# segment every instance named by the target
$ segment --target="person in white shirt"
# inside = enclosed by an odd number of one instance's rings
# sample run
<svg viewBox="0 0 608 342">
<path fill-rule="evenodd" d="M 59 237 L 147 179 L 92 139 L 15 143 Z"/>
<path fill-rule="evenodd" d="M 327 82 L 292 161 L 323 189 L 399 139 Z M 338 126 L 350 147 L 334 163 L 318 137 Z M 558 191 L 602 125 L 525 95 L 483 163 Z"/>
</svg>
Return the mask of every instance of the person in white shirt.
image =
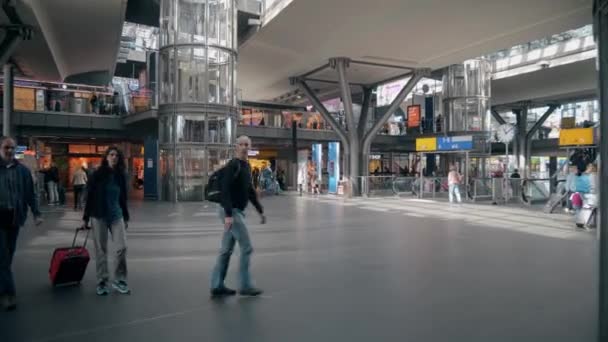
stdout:
<svg viewBox="0 0 608 342">
<path fill-rule="evenodd" d="M 454 165 L 450 166 L 450 171 L 448 175 L 449 195 L 449 203 L 453 203 L 455 196 L 458 203 L 462 202 L 459 187 L 462 178 Z"/>
<path fill-rule="evenodd" d="M 594 207 L 597 206 L 597 196 L 599 188 L 598 187 L 598 179 L 597 168 L 594 163 L 590 163 L 587 167 L 585 173 L 587 173 L 589 178 L 589 192 L 583 196 L 584 198 L 585 204 L 589 205 Z"/>
<path fill-rule="evenodd" d="M 83 204 L 82 197 L 83 191 L 87 183 L 87 175 L 83 168 L 79 166 L 75 171 L 73 175 L 72 182 L 74 193 L 74 210 L 77 210 L 82 207 L 82 202 Z"/>
</svg>

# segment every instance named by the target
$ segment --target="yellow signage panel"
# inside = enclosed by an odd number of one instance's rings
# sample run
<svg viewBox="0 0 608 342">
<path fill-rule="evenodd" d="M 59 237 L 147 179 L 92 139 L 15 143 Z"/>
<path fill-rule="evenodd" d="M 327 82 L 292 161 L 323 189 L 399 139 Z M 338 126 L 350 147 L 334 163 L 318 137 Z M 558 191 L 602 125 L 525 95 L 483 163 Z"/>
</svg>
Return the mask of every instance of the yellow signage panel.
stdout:
<svg viewBox="0 0 608 342">
<path fill-rule="evenodd" d="M 437 149 L 437 139 L 436 137 L 433 137 L 429 138 L 417 138 L 416 141 L 416 151 L 422 152 L 427 151 L 436 151 Z"/>
<path fill-rule="evenodd" d="M 594 128 L 574 128 L 572 129 L 561 129 L 560 133 L 559 144 L 561 146 L 594 145 Z"/>
</svg>

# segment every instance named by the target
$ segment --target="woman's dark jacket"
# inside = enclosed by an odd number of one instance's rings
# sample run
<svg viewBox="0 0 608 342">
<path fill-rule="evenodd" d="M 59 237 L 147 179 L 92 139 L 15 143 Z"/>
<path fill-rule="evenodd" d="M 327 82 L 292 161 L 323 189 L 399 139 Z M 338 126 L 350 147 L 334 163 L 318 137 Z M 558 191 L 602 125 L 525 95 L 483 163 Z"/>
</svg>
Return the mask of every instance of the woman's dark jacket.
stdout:
<svg viewBox="0 0 608 342">
<path fill-rule="evenodd" d="M 122 213 L 124 221 L 128 222 L 130 217 L 127 205 L 127 177 L 125 173 L 119 173 L 104 171 L 98 168 L 89 179 L 87 186 L 87 198 L 83 218 L 83 220 L 88 221 L 90 217 L 99 218 L 105 218 L 107 213 L 106 202 L 104 196 L 105 183 L 110 180 L 110 177 L 115 177 L 116 182 L 120 188 L 119 203 Z"/>
</svg>

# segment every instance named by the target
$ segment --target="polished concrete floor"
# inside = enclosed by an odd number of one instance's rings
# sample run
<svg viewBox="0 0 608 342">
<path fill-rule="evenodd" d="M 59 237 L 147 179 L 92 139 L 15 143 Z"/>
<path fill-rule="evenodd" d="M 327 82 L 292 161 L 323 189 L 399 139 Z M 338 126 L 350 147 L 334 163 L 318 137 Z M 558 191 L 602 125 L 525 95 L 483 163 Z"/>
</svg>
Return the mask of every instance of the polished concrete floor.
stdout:
<svg viewBox="0 0 608 342">
<path fill-rule="evenodd" d="M 267 291 L 261 298 L 232 298 L 215 302 L 208 297 L 209 275 L 218 249 L 221 230 L 214 207 L 195 203 L 173 204 L 150 202 L 132 202 L 132 222 L 129 229 L 129 266 L 132 295 L 95 296 L 94 261 L 90 265 L 81 287 L 52 289 L 47 274 L 52 249 L 71 243 L 72 229 L 80 224 L 80 213 L 60 208 L 47 208 L 45 225 L 37 228 L 27 225 L 21 236 L 14 266 L 18 283 L 19 307 L 15 313 L 0 313 L 0 342 L 67 341 L 375 341 L 594 341 L 597 328 L 597 250 L 595 232 L 577 231 L 564 215 L 551 216 L 523 209 L 468 204 L 452 205 L 421 200 L 389 199 L 345 200 L 328 197 L 286 196 L 263 198 L 270 221 L 262 227 L 253 211 L 248 217 L 255 250 L 252 267 L 256 283 Z M 228 284 L 235 287 L 238 258 L 233 258 Z"/>
</svg>

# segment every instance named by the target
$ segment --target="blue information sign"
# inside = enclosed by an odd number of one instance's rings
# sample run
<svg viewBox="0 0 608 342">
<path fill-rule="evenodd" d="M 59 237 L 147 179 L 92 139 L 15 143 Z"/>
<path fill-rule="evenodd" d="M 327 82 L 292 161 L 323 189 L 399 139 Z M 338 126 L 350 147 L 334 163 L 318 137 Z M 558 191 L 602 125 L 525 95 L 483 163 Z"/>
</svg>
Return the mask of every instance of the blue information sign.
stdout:
<svg viewBox="0 0 608 342">
<path fill-rule="evenodd" d="M 472 136 L 457 136 L 455 137 L 439 137 L 437 140 L 437 150 L 442 151 L 450 151 L 467 150 L 471 150 L 473 147 L 473 141 Z"/>
<path fill-rule="evenodd" d="M 327 169 L 329 174 L 328 187 L 328 193 L 337 193 L 338 184 L 340 175 L 340 142 L 330 142 L 328 145 L 328 160 Z"/>
</svg>

